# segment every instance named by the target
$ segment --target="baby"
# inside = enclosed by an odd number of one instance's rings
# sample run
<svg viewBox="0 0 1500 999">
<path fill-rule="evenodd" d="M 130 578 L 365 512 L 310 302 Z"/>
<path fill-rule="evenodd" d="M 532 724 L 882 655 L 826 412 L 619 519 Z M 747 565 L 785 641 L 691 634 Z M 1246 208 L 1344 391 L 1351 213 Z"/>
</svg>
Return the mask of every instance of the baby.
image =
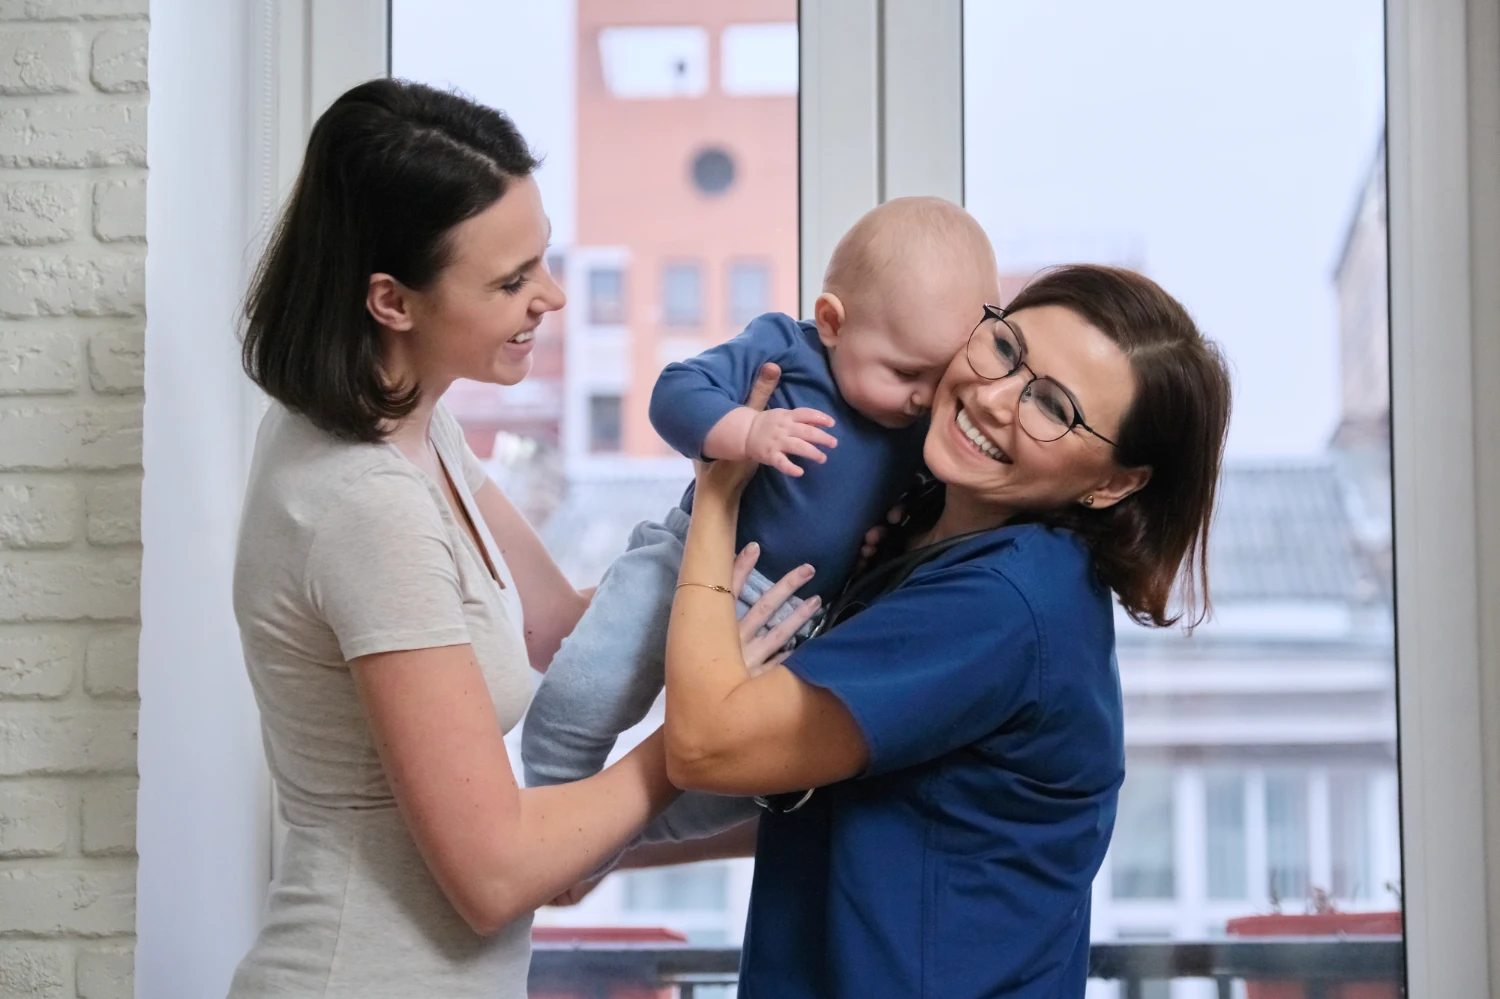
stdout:
<svg viewBox="0 0 1500 999">
<path fill-rule="evenodd" d="M 889 201 L 864 215 L 835 247 L 810 323 L 779 314 L 760 315 L 736 338 L 663 370 L 653 391 L 649 418 L 662 438 L 688 458 L 754 460 L 764 465 L 743 492 L 736 547 L 757 541 L 763 552 L 739 601 L 740 615 L 778 578 L 806 563 L 816 572 L 796 597 L 821 596 L 825 605 L 838 595 L 855 565 L 863 534 L 891 507 L 921 467 L 927 413 L 940 376 L 998 293 L 997 265 L 986 235 L 968 212 L 940 198 L 916 197 Z M 550 665 L 526 717 L 521 752 L 529 787 L 575 781 L 600 771 L 620 732 L 642 721 L 662 687 L 667 627 L 693 500 L 692 486 L 662 523 L 642 522 L 602 579 L 589 607 Z M 683 796 L 641 835 L 643 841 L 700 839 L 756 816 L 752 800 L 691 793 Z M 743 404 L 760 369 L 768 361 L 779 365 L 782 377 L 764 412 Z"/>
</svg>

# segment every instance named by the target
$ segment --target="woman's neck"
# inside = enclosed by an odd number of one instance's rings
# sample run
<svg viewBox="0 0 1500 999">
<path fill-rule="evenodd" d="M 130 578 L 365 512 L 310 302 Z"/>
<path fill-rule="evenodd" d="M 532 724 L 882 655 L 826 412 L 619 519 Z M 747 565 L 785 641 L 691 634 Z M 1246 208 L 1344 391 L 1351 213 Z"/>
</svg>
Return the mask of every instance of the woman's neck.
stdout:
<svg viewBox="0 0 1500 999">
<path fill-rule="evenodd" d="M 992 504 L 983 503 L 973 496 L 950 486 L 946 491 L 943 509 L 936 523 L 917 541 L 922 545 L 932 544 L 959 535 L 1002 526 L 1014 515 L 1013 511 L 1000 509 Z"/>
<path fill-rule="evenodd" d="M 423 370 L 414 358 L 407 357 L 404 348 L 408 340 L 387 336 L 383 372 L 390 385 L 401 386 L 420 385 L 420 397 L 414 409 L 389 427 L 386 438 L 410 460 L 429 471 L 435 471 L 435 456 L 429 443 L 432 417 L 438 402 L 453 381 Z"/>
</svg>

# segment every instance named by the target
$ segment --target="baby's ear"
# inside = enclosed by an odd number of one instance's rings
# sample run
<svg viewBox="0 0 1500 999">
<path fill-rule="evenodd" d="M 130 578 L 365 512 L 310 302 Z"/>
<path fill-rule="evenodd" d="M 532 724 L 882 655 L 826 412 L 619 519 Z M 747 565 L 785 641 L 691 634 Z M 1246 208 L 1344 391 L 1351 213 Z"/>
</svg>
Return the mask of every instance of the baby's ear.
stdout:
<svg viewBox="0 0 1500 999">
<path fill-rule="evenodd" d="M 846 315 L 844 305 L 836 295 L 830 292 L 823 292 L 817 298 L 814 305 L 813 316 L 818 332 L 820 340 L 825 347 L 834 347 L 843 329 Z"/>
</svg>

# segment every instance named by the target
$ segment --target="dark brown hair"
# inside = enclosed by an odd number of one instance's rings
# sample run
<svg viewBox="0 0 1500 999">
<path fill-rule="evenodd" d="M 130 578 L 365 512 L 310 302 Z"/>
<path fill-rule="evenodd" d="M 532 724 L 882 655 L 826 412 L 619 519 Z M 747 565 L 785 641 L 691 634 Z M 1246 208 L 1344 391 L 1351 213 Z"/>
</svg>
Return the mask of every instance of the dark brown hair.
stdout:
<svg viewBox="0 0 1500 999">
<path fill-rule="evenodd" d="M 336 436 L 368 442 L 382 440 L 384 423 L 409 414 L 420 398 L 420 385 L 393 385 L 382 375 L 380 329 L 365 307 L 370 275 L 386 272 L 413 290 L 427 288 L 450 260 L 452 228 L 496 203 L 514 179 L 527 176 L 539 165 L 507 116 L 459 95 L 400 80 L 380 79 L 358 85 L 338 98 L 314 124 L 300 174 L 258 267 L 246 300 L 242 361 L 248 376 L 271 396 Z"/>
<path fill-rule="evenodd" d="M 1201 334 L 1185 308 L 1153 281 L 1131 270 L 1093 265 L 1071 265 L 1048 270 L 1030 282 L 1007 306 L 1009 312 L 1049 305 L 1064 306 L 1110 338 L 1128 356 L 1137 390 L 1116 437 L 1115 460 L 1124 468 L 1148 466 L 1153 470 L 1147 486 L 1111 507 L 1095 510 L 1079 506 L 1047 513 L 1036 519 L 1077 532 L 1090 547 L 1097 574 L 1118 596 L 1125 610 L 1139 623 L 1165 628 L 1186 617 L 1189 628 L 1203 621 L 1210 608 L 1207 556 L 1208 534 L 1215 506 L 1231 403 L 1230 375 L 1219 348 Z M 1168 608 L 1177 589 L 1181 613 L 1173 615 Z"/>
</svg>

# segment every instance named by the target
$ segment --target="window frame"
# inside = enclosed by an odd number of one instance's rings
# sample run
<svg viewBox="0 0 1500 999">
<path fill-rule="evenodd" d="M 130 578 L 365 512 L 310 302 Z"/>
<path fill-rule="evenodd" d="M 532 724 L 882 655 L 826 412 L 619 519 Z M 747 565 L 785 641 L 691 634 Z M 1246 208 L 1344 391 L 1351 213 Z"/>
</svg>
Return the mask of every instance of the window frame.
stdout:
<svg viewBox="0 0 1500 999">
<path fill-rule="evenodd" d="M 1489 953 L 1500 954 L 1500 682 L 1486 681 L 1483 666 L 1500 661 L 1500 523 L 1480 515 L 1500 483 L 1500 281 L 1500 180 L 1500 0 L 1386 0 L 1393 467 L 1397 610 L 1398 683 L 1403 870 L 1409 993 L 1414 999 L 1491 995 Z M 962 0 L 842 0 L 800 4 L 800 302 L 808 313 L 833 244 L 861 213 L 887 197 L 924 192 L 962 200 Z M 253 85 L 247 123 L 262 159 L 250 169 L 248 203 L 258 212 L 289 185 L 307 128 L 326 100 L 388 61 L 388 9 L 385 0 L 254 0 L 261 28 L 247 43 L 253 63 L 273 68 Z M 247 430 L 261 406 L 247 387 Z"/>
</svg>

